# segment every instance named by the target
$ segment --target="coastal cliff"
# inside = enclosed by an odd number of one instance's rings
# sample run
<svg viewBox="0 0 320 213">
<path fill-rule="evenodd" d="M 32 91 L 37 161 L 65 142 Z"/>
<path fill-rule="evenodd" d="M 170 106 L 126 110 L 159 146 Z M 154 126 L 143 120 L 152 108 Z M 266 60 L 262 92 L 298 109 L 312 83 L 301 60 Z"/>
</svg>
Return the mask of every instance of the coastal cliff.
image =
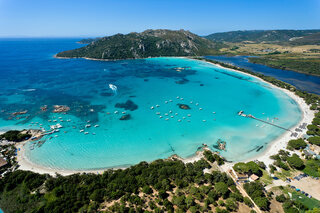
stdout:
<svg viewBox="0 0 320 213">
<path fill-rule="evenodd" d="M 67 58 L 81 58 L 104 59 L 114 60 L 117 59 L 133 59 L 166 56 L 193 56 L 215 54 L 221 46 L 221 44 L 208 40 L 185 30 L 174 31 L 170 30 L 147 30 L 141 33 L 118 34 L 112 36 L 104 37 L 98 40 L 92 42 L 88 45 L 84 47 L 72 50 L 64 51 L 57 54 L 56 57 Z"/>
</svg>

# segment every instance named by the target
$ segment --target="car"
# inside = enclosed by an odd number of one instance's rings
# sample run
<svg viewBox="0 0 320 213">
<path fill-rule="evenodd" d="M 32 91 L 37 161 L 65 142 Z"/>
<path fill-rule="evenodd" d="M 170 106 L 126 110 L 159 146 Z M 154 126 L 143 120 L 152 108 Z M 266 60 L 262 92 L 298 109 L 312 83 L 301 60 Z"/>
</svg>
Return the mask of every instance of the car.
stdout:
<svg viewBox="0 0 320 213">
<path fill-rule="evenodd" d="M 293 186 L 290 186 L 290 188 L 295 189 L 297 187 Z"/>
<path fill-rule="evenodd" d="M 271 177 L 275 180 L 279 180 L 279 178 L 275 177 Z"/>
<path fill-rule="evenodd" d="M 305 192 L 303 191 L 300 192 L 303 194 L 305 194 Z"/>
<path fill-rule="evenodd" d="M 307 193 L 304 194 L 307 196 L 309 196 L 309 194 Z"/>
</svg>

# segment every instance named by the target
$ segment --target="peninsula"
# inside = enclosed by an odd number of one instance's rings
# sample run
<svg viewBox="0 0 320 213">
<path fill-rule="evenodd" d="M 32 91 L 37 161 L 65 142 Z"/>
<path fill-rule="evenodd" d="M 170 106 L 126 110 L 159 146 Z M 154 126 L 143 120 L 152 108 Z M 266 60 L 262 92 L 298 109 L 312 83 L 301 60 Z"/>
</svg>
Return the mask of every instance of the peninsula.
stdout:
<svg viewBox="0 0 320 213">
<path fill-rule="evenodd" d="M 61 52 L 56 55 L 56 57 L 63 58 L 79 58 L 102 59 L 108 60 L 127 59 L 133 59 L 166 56 L 191 56 L 208 55 L 216 53 L 221 46 L 221 43 L 214 42 L 185 30 L 174 31 L 172 30 L 158 29 L 160 30 L 149 30 L 139 33 L 130 33 L 126 35 L 120 34 L 109 36 L 96 40 L 89 40 L 93 41 L 87 46 L 72 50 Z"/>
</svg>

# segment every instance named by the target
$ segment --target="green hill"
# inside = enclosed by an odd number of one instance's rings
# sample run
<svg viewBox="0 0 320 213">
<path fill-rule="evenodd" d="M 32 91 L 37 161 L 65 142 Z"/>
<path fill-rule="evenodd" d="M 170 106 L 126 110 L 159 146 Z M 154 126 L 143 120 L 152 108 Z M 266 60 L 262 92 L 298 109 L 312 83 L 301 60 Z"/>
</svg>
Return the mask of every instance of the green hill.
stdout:
<svg viewBox="0 0 320 213">
<path fill-rule="evenodd" d="M 290 44 L 297 45 L 320 45 L 320 33 L 314 33 L 306 36 L 304 36 L 300 38 L 294 39 L 291 41 L 290 40 Z"/>
<path fill-rule="evenodd" d="M 84 47 L 72 50 L 61 52 L 56 55 L 58 57 L 73 58 L 77 58 L 81 57 L 85 58 L 104 59 L 132 59 L 165 56 L 189 56 L 206 55 L 215 54 L 221 46 L 221 44 L 216 43 L 194 34 L 188 31 L 181 30 L 177 31 L 167 30 L 147 30 L 141 33 L 130 33 L 126 35 L 118 34 L 112 36 L 104 37 L 96 41 L 95 41 Z"/>
<path fill-rule="evenodd" d="M 100 39 L 99 37 L 95 38 L 91 38 L 83 39 L 79 41 L 78 42 L 78 43 L 83 44 L 89 44 Z"/>
<path fill-rule="evenodd" d="M 253 42 L 257 43 L 264 42 L 268 43 L 287 42 L 296 38 L 307 36 L 308 36 L 315 33 L 319 33 L 320 31 L 320 30 L 251 30 L 247 31 L 234 31 L 218 33 L 214 33 L 204 37 L 208 39 L 217 42 Z"/>
</svg>

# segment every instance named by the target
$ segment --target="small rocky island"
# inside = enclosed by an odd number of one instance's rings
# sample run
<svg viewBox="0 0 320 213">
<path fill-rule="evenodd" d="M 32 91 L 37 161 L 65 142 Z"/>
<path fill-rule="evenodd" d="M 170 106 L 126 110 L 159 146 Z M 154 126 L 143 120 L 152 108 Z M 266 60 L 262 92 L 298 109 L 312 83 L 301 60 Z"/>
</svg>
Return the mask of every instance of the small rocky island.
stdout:
<svg viewBox="0 0 320 213">
<path fill-rule="evenodd" d="M 53 112 L 56 113 L 66 112 L 70 110 L 70 108 L 68 106 L 64 105 L 54 105 L 53 108 L 54 108 Z"/>
<path fill-rule="evenodd" d="M 126 115 L 121 116 L 119 120 L 130 120 L 131 119 L 131 115 L 130 114 L 126 114 Z"/>
<path fill-rule="evenodd" d="M 186 104 L 179 104 L 181 103 L 177 104 L 178 105 L 180 109 L 186 110 L 190 110 L 192 108 Z"/>
</svg>

